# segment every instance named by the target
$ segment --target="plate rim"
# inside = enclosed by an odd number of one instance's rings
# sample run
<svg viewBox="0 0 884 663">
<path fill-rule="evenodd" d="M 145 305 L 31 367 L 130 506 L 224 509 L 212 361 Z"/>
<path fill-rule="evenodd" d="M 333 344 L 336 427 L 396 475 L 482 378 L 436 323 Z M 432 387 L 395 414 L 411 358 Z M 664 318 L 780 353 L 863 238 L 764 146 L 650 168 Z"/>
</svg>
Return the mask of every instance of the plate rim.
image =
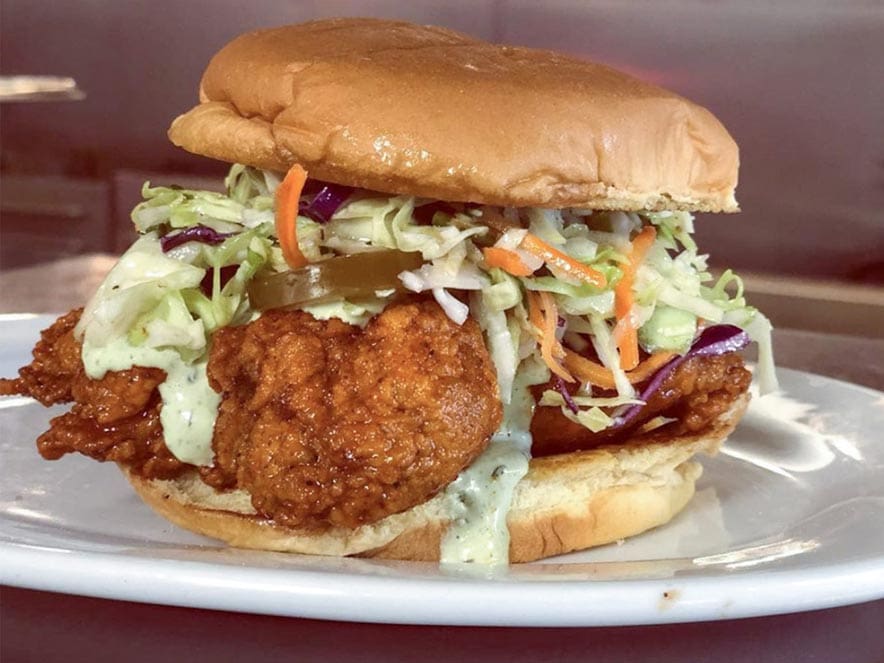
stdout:
<svg viewBox="0 0 884 663">
<path fill-rule="evenodd" d="M 773 569 L 756 572 L 686 577 L 527 582 L 441 577 L 373 576 L 349 572 L 253 567 L 237 567 L 235 582 L 224 578 L 231 567 L 207 561 L 128 557 L 110 552 L 72 551 L 0 541 L 0 585 L 134 602 L 301 618 L 412 625 L 562 627 L 647 625 L 722 620 L 802 612 L 884 599 L 884 559 L 854 560 L 815 569 Z M 280 584 L 279 575 L 288 573 L 295 582 Z M 800 602 L 792 599 L 794 589 L 801 589 Z M 444 586 L 443 600 L 432 591 Z M 353 591 L 353 581 L 358 579 L 359 591 Z M 550 596 L 550 587 L 555 586 L 555 597 Z"/>
</svg>

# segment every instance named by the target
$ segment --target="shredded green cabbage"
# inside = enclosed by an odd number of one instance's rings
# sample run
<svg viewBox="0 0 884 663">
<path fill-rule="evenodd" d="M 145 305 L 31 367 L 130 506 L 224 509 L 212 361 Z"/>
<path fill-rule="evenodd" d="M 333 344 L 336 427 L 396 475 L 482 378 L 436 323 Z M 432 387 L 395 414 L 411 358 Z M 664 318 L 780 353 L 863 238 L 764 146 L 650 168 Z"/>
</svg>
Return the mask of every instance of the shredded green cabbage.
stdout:
<svg viewBox="0 0 884 663">
<path fill-rule="evenodd" d="M 724 322 L 743 327 L 759 346 L 758 378 L 763 392 L 776 388 L 769 322 L 746 302 L 742 280 L 729 269 L 715 279 L 692 237 L 694 219 L 688 212 L 597 212 L 579 209 L 506 208 L 501 213 L 514 227 L 499 236 L 482 223 L 483 208 L 462 205 L 434 213 L 431 225 L 419 223 L 414 208 L 436 202 L 403 195 L 389 196 L 357 189 L 324 225 L 299 215 L 297 227 L 300 248 L 311 263 L 337 255 L 389 249 L 422 254 L 424 266 L 400 275 L 404 289 L 431 293 L 451 317 L 461 323 L 468 312 L 480 323 L 493 361 L 503 402 L 509 402 L 514 378 L 527 362 L 541 363 L 536 330 L 528 319 L 526 297 L 535 292 L 552 293 L 559 315 L 557 337 L 579 352 L 592 353 L 614 376 L 617 396 L 593 396 L 591 385 L 581 385 L 574 398 L 581 411 L 572 414 L 557 391 L 546 390 L 539 405 L 562 408 L 566 416 L 595 431 L 611 425 L 611 409 L 635 403 L 635 392 L 619 362 L 614 289 L 622 279 L 632 237 L 647 223 L 656 227 L 656 240 L 636 273 L 633 293 L 635 304 L 629 315 L 644 351 L 687 351 L 699 324 Z M 205 354 L 212 332 L 226 325 L 245 323 L 259 314 L 248 306 L 247 285 L 258 273 L 288 270 L 274 231 L 274 195 L 281 179 L 278 174 L 234 164 L 225 180 L 226 193 L 145 184 L 132 218 L 142 236 L 113 269 L 84 312 L 76 332 L 98 347 L 124 335 L 131 344 L 177 351 L 187 363 Z M 334 317 L 362 326 L 393 299 L 393 290 L 357 301 L 339 300 L 301 306 L 319 320 Z M 581 282 L 519 246 L 528 231 L 572 259 L 603 273 L 607 282 L 603 288 Z M 231 235 L 216 245 L 190 241 L 163 253 L 160 240 L 165 234 L 198 224 Z M 482 249 L 494 245 L 515 253 L 533 273 L 517 277 L 487 264 Z"/>
<path fill-rule="evenodd" d="M 137 320 L 159 305 L 161 301 L 170 292 L 181 291 L 198 286 L 205 274 L 206 269 L 164 256 L 156 233 L 149 232 L 137 240 L 123 256 L 109 273 L 85 308 L 76 329 L 78 337 L 97 347 L 106 345 L 116 338 L 127 335 Z"/>
<path fill-rule="evenodd" d="M 616 407 L 624 405 L 641 404 L 645 402 L 633 398 L 615 397 L 597 397 L 572 395 L 571 398 L 575 405 L 587 407 Z M 562 394 L 557 391 L 551 390 L 545 390 L 542 394 L 539 405 L 565 407 L 566 403 Z"/>
<path fill-rule="evenodd" d="M 471 309 L 486 336 L 490 355 L 496 369 L 498 385 L 501 400 L 504 404 L 508 404 L 512 397 L 513 383 L 520 360 L 519 354 L 518 339 L 514 339 L 504 311 L 494 309 L 490 304 L 484 292 L 471 298 Z"/>
<path fill-rule="evenodd" d="M 602 431 L 610 427 L 614 423 L 612 417 L 599 407 L 594 406 L 587 409 L 579 409 L 577 413 L 574 413 L 566 407 L 562 407 L 561 410 L 565 417 L 583 426 L 594 433 Z"/>
<path fill-rule="evenodd" d="M 482 292 L 487 306 L 491 311 L 504 311 L 515 307 L 522 299 L 522 293 L 518 279 L 495 267 L 488 272 L 491 279 L 491 284 L 485 287 Z"/>
</svg>

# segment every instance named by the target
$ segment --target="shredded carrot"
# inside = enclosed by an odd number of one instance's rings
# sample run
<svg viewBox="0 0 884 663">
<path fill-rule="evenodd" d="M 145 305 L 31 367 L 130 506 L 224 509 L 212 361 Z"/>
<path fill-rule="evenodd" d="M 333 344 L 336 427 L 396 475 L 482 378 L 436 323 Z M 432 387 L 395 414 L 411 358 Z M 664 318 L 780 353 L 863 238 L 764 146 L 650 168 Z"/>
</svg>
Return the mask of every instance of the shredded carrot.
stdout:
<svg viewBox="0 0 884 663">
<path fill-rule="evenodd" d="M 544 327 L 544 321 L 539 302 L 539 297 L 534 291 L 528 291 L 527 293 L 528 310 L 529 322 L 536 328 L 536 332 L 535 336 L 538 338 Z"/>
<path fill-rule="evenodd" d="M 638 364 L 636 368 L 626 374 L 630 383 L 635 384 L 643 382 L 649 378 L 673 358 L 677 353 L 667 352 L 656 352 L 645 359 L 645 360 Z"/>
<path fill-rule="evenodd" d="M 637 269 L 655 240 L 657 230 L 651 225 L 647 225 L 632 242 L 628 256 L 628 261 L 623 267 L 623 274 L 615 289 L 615 314 L 618 321 L 615 335 L 617 342 L 620 358 L 620 366 L 626 371 L 630 371 L 638 365 L 639 359 L 637 329 L 631 317 L 631 313 L 634 305 L 633 287 Z"/>
<path fill-rule="evenodd" d="M 638 363 L 639 359 L 637 331 L 634 324 L 628 319 L 629 313 L 632 308 L 631 302 L 623 307 L 617 307 L 617 314 L 622 316 L 620 320 L 622 324 L 618 323 L 617 331 L 620 333 L 616 334 L 621 368 L 626 371 L 632 370 Z M 615 290 L 615 297 L 624 302 L 625 298 L 618 297 Z M 631 283 L 626 284 L 631 288 Z M 622 314 L 622 310 L 627 311 Z"/>
<path fill-rule="evenodd" d="M 564 364 L 573 375 L 582 382 L 587 382 L 600 388 L 614 390 L 616 386 L 612 372 L 600 364 L 569 350 L 565 350 L 566 354 Z M 631 384 L 637 384 L 646 380 L 673 358 L 676 354 L 669 352 L 658 352 L 648 357 L 633 370 L 626 373 L 626 377 Z"/>
<path fill-rule="evenodd" d="M 293 270 L 302 267 L 309 262 L 299 248 L 297 233 L 297 219 L 300 196 L 307 179 L 307 173 L 301 165 L 295 164 L 290 168 L 282 182 L 277 189 L 275 197 L 276 206 L 275 221 L 276 233 L 286 262 Z"/>
<path fill-rule="evenodd" d="M 579 380 L 584 383 L 588 383 L 601 388 L 612 390 L 617 388 L 611 371 L 605 367 L 570 350 L 566 349 L 566 354 L 564 364 L 571 373 Z"/>
<path fill-rule="evenodd" d="M 530 276 L 534 271 L 527 266 L 516 252 L 506 249 L 498 247 L 488 247 L 483 249 L 485 260 L 489 267 L 497 267 L 514 276 Z"/>
<path fill-rule="evenodd" d="M 558 312 L 554 297 L 551 293 L 543 291 L 538 292 L 538 293 L 545 317 L 544 322 L 544 334 L 550 340 L 552 353 L 555 358 L 560 359 L 564 357 L 564 349 L 556 336 L 556 332 L 558 324 Z"/>
<path fill-rule="evenodd" d="M 572 277 L 586 282 L 602 289 L 607 283 L 604 274 L 587 265 L 583 264 L 548 244 L 532 233 L 527 233 L 522 241 L 520 246 L 543 260 L 547 263 L 565 272 Z"/>
<path fill-rule="evenodd" d="M 550 293 L 528 291 L 529 320 L 536 329 L 538 341 L 541 349 L 541 355 L 551 372 L 568 382 L 575 382 L 573 378 L 560 362 L 566 352 L 555 335 L 558 315 L 554 299 Z"/>
<path fill-rule="evenodd" d="M 647 225 L 643 229 L 632 241 L 632 253 L 633 261 L 636 267 L 643 261 L 647 253 L 653 244 L 656 238 L 656 231 L 655 227 L 651 225 Z"/>
</svg>

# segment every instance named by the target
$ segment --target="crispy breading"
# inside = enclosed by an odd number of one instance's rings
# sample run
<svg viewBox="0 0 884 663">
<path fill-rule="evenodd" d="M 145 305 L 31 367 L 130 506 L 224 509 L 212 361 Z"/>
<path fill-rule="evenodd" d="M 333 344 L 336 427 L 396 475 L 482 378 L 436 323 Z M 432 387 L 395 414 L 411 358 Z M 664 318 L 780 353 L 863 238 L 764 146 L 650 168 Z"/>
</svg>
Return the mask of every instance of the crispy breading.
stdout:
<svg viewBox="0 0 884 663">
<path fill-rule="evenodd" d="M 286 525 L 319 529 L 332 525 L 356 527 L 421 504 L 452 481 L 484 448 L 502 418 L 494 372 L 478 326 L 471 320 L 458 327 L 432 300 L 390 306 L 363 330 L 334 321 L 325 324 L 302 312 L 271 311 L 246 327 L 221 329 L 215 336 L 209 366 L 210 383 L 224 398 L 217 430 L 236 432 L 216 434 L 216 468 L 206 473 L 216 483 L 232 484 L 249 491 L 256 510 Z"/>
<path fill-rule="evenodd" d="M 537 407 L 530 428 L 533 437 L 532 454 L 537 457 L 559 454 L 611 443 L 629 434 L 639 426 L 658 416 L 670 417 L 678 420 L 667 425 L 666 431 L 673 436 L 700 431 L 711 424 L 747 390 L 751 381 L 751 374 L 744 366 L 741 356 L 736 353 L 728 353 L 720 356 L 691 358 L 684 362 L 667 377 L 642 410 L 640 416 L 627 428 L 611 429 L 595 433 L 564 416 L 560 407 L 544 406 Z M 556 388 L 553 382 L 534 388 L 534 394 L 538 401 L 543 391 Z"/>
<path fill-rule="evenodd" d="M 0 395 L 27 394 L 46 406 L 73 400 L 71 389 L 74 377 L 81 368 L 80 345 L 74 338 L 73 330 L 79 320 L 83 309 L 75 309 L 57 319 L 49 328 L 41 331 L 41 338 L 33 350 L 33 361 L 19 370 L 19 378 L 0 378 Z"/>
<path fill-rule="evenodd" d="M 68 453 L 78 452 L 101 461 L 124 463 L 143 476 L 153 478 L 174 478 L 187 466 L 171 455 L 164 443 L 159 419 L 160 401 L 157 387 L 165 378 L 165 372 L 155 368 L 134 367 L 124 371 L 109 372 L 99 380 L 90 379 L 85 373 L 81 358 L 81 346 L 72 334 L 83 309 L 75 309 L 57 320 L 41 334 L 41 338 L 34 350 L 34 361 L 20 370 L 18 379 L 0 379 L 0 395 L 21 394 L 30 396 L 47 405 L 74 400 L 74 404 L 69 412 L 53 419 L 48 430 L 37 439 L 37 449 L 43 457 L 50 460 L 57 459 Z"/>
</svg>

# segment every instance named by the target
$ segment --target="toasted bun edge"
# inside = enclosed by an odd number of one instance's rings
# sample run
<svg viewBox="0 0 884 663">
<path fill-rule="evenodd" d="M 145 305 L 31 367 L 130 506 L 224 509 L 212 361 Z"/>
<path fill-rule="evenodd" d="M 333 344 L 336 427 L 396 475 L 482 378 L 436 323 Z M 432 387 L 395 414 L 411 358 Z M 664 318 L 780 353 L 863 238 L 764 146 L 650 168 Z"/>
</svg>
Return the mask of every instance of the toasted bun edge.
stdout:
<svg viewBox="0 0 884 663">
<path fill-rule="evenodd" d="M 669 522 L 689 501 L 703 468 L 691 459 L 697 452 L 715 453 L 743 414 L 750 400 L 747 393 L 711 426 L 704 431 L 666 440 L 656 436 L 650 443 L 640 440 L 562 455 L 532 459 L 528 473 L 517 486 L 507 520 L 510 537 L 510 561 L 525 562 L 617 541 Z M 334 528 L 323 532 L 305 531 L 282 527 L 256 514 L 245 491 L 219 493 L 202 482 L 195 471 L 173 480 L 147 480 L 122 469 L 140 497 L 159 514 L 183 528 L 220 540 L 237 547 L 332 556 L 356 555 L 392 559 L 432 561 L 439 560 L 440 543 L 448 524 L 442 493 L 412 509 L 355 529 Z"/>
<path fill-rule="evenodd" d="M 634 210 L 738 211 L 735 196 L 739 159 L 737 144 L 711 112 L 673 93 L 610 68 L 549 51 L 495 45 L 444 29 L 376 19 L 331 19 L 247 33 L 233 40 L 213 57 L 201 81 L 200 103 L 174 121 L 168 133 L 172 143 L 196 154 L 283 172 L 297 162 L 319 179 L 390 193 L 499 205 Z"/>
</svg>

